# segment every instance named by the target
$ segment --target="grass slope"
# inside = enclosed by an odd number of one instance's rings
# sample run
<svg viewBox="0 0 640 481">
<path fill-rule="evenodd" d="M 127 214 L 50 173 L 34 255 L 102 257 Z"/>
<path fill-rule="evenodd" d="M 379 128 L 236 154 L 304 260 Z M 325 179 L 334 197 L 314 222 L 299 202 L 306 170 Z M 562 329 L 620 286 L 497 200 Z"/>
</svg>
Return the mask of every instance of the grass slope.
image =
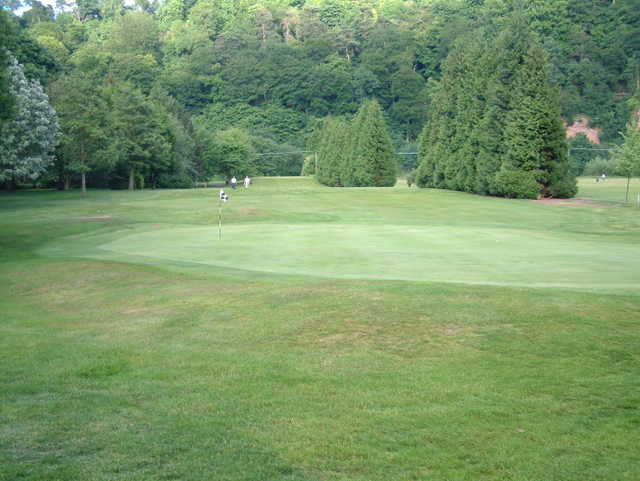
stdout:
<svg viewBox="0 0 640 481">
<path fill-rule="evenodd" d="M 75 193 L 34 192 L 0 196 L 0 479 L 7 480 L 351 480 L 638 480 L 637 452 L 640 422 L 639 340 L 640 294 L 632 269 L 625 271 L 627 287 L 615 289 L 620 277 L 606 273 L 614 257 L 640 240 L 639 210 L 616 205 L 558 206 L 484 198 L 449 192 L 396 189 L 327 189 L 307 179 L 261 179 L 249 192 L 235 192 L 225 210 L 224 252 L 193 251 L 196 238 L 215 244 L 216 204 L 213 191 L 93 192 L 84 200 Z M 442 263 L 429 281 L 389 279 L 386 271 L 409 269 L 423 239 L 402 234 L 426 226 L 437 230 L 433 235 L 481 258 L 484 252 L 467 231 L 543 233 L 555 242 L 598 251 L 596 264 L 585 270 L 584 288 L 547 288 L 451 283 L 460 269 Z M 251 235 L 277 231 L 281 250 L 305 263 L 280 263 L 271 258 L 270 238 Z M 366 252 L 358 256 L 337 253 L 346 237 L 351 252 L 359 246 Z M 604 195 L 586 179 L 580 195 Z M 541 275 L 547 283 L 562 275 L 550 265 Z M 539 277 L 521 262 L 522 276 L 529 284 Z M 386 270 L 367 259 L 382 249 Z M 486 264 L 490 275 L 504 275 L 499 264 Z M 368 269 L 365 278 L 347 279 Z M 297 235 L 308 226 L 314 235 Z M 516 258 L 514 245 L 504 253 Z"/>
</svg>

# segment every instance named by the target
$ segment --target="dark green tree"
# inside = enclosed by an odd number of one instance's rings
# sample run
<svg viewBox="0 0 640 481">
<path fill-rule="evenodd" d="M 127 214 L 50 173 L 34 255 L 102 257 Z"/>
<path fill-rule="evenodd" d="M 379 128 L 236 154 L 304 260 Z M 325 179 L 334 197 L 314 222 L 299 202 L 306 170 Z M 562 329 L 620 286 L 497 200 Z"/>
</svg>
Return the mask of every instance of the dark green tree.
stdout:
<svg viewBox="0 0 640 481">
<path fill-rule="evenodd" d="M 233 176 L 239 178 L 246 175 L 252 176 L 257 173 L 256 163 L 256 152 L 251 137 L 245 130 L 237 128 L 232 128 L 225 130 L 209 134 L 205 134 L 204 149 L 203 153 L 207 166 L 207 172 L 220 175 L 227 180 Z"/>
<path fill-rule="evenodd" d="M 13 29 L 7 13 L 2 9 L 0 9 L 0 129 L 2 128 L 2 124 L 12 116 L 14 110 L 15 100 L 10 91 L 10 78 L 8 70 L 9 62 L 7 50 L 9 39 L 13 34 Z"/>
<path fill-rule="evenodd" d="M 354 120 L 350 133 L 349 161 L 343 164 L 347 167 L 343 171 L 343 186 L 377 186 L 382 187 L 395 185 L 397 168 L 393 146 L 380 104 L 375 100 L 370 100 L 361 106 Z"/>
<path fill-rule="evenodd" d="M 565 134 L 562 124 L 556 92 L 550 84 L 548 78 L 546 57 L 541 47 L 532 41 L 527 52 L 522 57 L 513 84 L 514 93 L 506 120 L 504 132 L 504 142 L 505 152 L 498 178 L 504 197 L 572 197 L 577 191 L 575 176 L 569 172 Z M 521 190 L 513 189 L 516 185 L 521 185 Z"/>
<path fill-rule="evenodd" d="M 417 172 L 418 186 L 444 188 L 485 194 L 528 198 L 541 196 L 570 197 L 576 193 L 575 177 L 568 170 L 567 149 L 556 92 L 549 79 L 546 55 L 528 29 L 523 17 L 515 16 L 495 40 L 480 33 L 459 42 L 445 62 L 442 80 L 432 102 L 430 118 L 420 139 L 420 166 Z"/>
<path fill-rule="evenodd" d="M 107 148 L 108 159 L 122 171 L 126 173 L 128 189 L 133 191 L 137 185 L 144 185 L 144 177 L 151 172 L 166 171 L 170 163 L 170 156 L 171 148 L 161 124 L 156 116 L 152 105 L 137 88 L 127 83 L 120 83 L 108 89 L 109 127 L 108 134 L 111 140 Z"/>
<path fill-rule="evenodd" d="M 51 85 L 50 90 L 51 99 L 59 117 L 62 134 L 56 161 L 56 169 L 59 177 L 65 189 L 69 188 L 71 174 L 79 174 L 81 179 L 81 185 L 83 196 L 86 192 L 86 176 L 97 168 L 104 167 L 109 159 L 103 154 L 109 140 L 107 136 L 107 108 L 106 103 L 101 94 L 89 80 L 81 76 L 73 75 L 60 77 Z"/>
<path fill-rule="evenodd" d="M 351 132 L 347 123 L 341 120 L 329 117 L 324 120 L 319 140 L 316 177 L 319 183 L 329 186 L 343 186 L 343 181 L 344 165 L 347 159 L 348 145 L 349 139 Z"/>
</svg>

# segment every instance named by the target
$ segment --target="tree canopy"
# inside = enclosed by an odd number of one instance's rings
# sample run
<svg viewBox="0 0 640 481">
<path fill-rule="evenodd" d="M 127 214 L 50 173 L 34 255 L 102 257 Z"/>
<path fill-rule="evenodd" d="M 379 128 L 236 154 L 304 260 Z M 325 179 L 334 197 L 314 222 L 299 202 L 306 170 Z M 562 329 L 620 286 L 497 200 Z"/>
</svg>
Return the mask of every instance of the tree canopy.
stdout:
<svg viewBox="0 0 640 481">
<path fill-rule="evenodd" d="M 546 59 L 546 75 L 557 88 L 554 98 L 561 120 L 570 125 L 576 116 L 588 117 L 604 143 L 616 143 L 631 113 L 640 88 L 640 0 L 588 1 L 575 4 L 562 0 L 527 2 L 497 1 L 333 0 L 177 0 L 124 2 L 120 0 L 77 0 L 57 9 L 32 0 L 21 17 L 4 11 L 0 20 L 0 40 L 23 67 L 25 76 L 51 88 L 61 79 L 82 79 L 111 108 L 114 93 L 129 89 L 155 118 L 156 145 L 167 144 L 168 158 L 155 148 L 148 150 L 150 167 L 135 169 L 148 185 L 186 184 L 213 174 L 226 175 L 224 164 L 207 164 L 201 154 L 217 133 L 239 128 L 247 134 L 253 146 L 268 145 L 279 151 L 301 149 L 319 121 L 327 115 L 351 121 L 362 105 L 372 98 L 380 104 L 395 151 L 414 145 L 425 124 L 457 113 L 443 110 L 444 97 L 479 121 L 437 127 L 430 139 L 451 134 L 452 158 L 445 171 L 433 165 L 437 185 L 493 194 L 499 191 L 495 170 L 501 169 L 507 182 L 510 168 L 488 154 L 509 144 L 511 166 L 548 164 L 549 158 L 525 159 L 515 146 L 532 139 L 542 127 L 520 128 L 528 116 L 552 115 L 537 102 L 538 110 L 504 117 L 501 103 L 485 107 L 469 93 L 483 90 L 486 74 L 502 76 L 504 89 L 512 66 L 506 53 L 510 40 L 517 49 L 525 45 L 503 36 L 515 11 L 537 39 L 537 50 L 519 53 Z M 86 165 L 96 165 L 87 173 L 89 185 L 119 185 L 124 165 L 113 148 L 91 150 Z M 302 156 L 258 162 L 271 175 L 302 169 Z M 4 103 L 1 116 L 9 116 L 11 101 L 0 65 L 0 102 Z M 478 49 L 478 44 L 501 38 L 505 45 L 492 54 Z M 105 133 L 118 132 L 117 115 L 103 116 Z M 549 193 L 557 172 L 546 178 L 531 174 Z M 484 70 L 469 65 L 470 58 L 481 53 L 485 57 Z M 56 175 L 69 175 L 73 183 L 81 177 L 80 170 L 61 169 Z M 62 132 L 72 132 L 71 115 L 61 115 Z M 73 111 L 59 95 L 54 104 L 63 112 Z M 21 1 L 4 1 L 4 9 L 18 8 Z M 543 91 L 522 93 L 526 96 L 552 95 Z M 499 124 L 504 139 L 491 136 Z M 476 156 L 473 166 L 462 161 L 468 155 Z M 458 83 L 468 88 L 445 92 Z M 463 141 L 474 132 L 475 145 Z M 545 131 L 562 128 L 548 123 Z M 542 73 L 530 71 L 532 78 Z"/>
<path fill-rule="evenodd" d="M 544 196 L 568 197 L 575 194 L 575 179 L 569 171 L 565 137 L 556 92 L 550 81 L 546 54 L 522 17 L 518 15 L 511 19 L 503 31 L 495 37 L 491 34 L 474 37 L 472 48 L 468 48 L 469 39 L 454 48 L 443 65 L 443 78 L 432 104 L 433 112 L 421 136 L 419 152 L 420 166 L 417 173 L 418 186 L 444 188 L 484 194 L 529 198 Z"/>
</svg>

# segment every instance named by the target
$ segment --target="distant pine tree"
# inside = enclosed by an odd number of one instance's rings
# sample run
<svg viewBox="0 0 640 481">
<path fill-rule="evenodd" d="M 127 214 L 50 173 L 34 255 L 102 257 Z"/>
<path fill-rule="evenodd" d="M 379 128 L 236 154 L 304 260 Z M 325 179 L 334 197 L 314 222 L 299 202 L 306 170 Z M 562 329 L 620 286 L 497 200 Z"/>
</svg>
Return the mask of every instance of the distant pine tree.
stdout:
<svg viewBox="0 0 640 481">
<path fill-rule="evenodd" d="M 348 127 L 346 123 L 340 120 L 330 117 L 325 120 L 321 131 L 319 141 L 318 163 L 316 173 L 316 178 L 319 183 L 329 186 L 342 186 L 342 172 L 346 154 L 346 144 L 348 136 Z"/>
<path fill-rule="evenodd" d="M 561 120 L 558 100 L 555 89 L 550 85 L 546 67 L 547 61 L 544 51 L 537 43 L 532 42 L 522 60 L 513 83 L 513 96 L 510 110 L 507 115 L 504 131 L 504 140 L 505 152 L 498 178 L 502 194 L 509 197 L 570 197 L 576 194 L 576 182 L 569 170 L 565 135 Z M 505 190 L 505 182 L 510 187 Z"/>
<path fill-rule="evenodd" d="M 367 104 L 366 103 L 361 106 L 356 115 L 350 123 L 349 128 L 349 137 L 346 143 L 346 148 L 341 166 L 341 173 L 342 185 L 346 187 L 358 186 L 362 185 L 362 171 L 361 166 L 356 165 L 356 161 L 358 149 L 359 135 L 363 128 L 363 125 L 366 115 L 364 111 Z"/>
<path fill-rule="evenodd" d="M 379 104 L 376 100 L 371 100 L 362 105 L 355 118 L 351 131 L 351 145 L 349 158 L 345 165 L 345 186 L 393 186 L 396 182 L 396 165 L 393 146 L 386 122 Z"/>
<path fill-rule="evenodd" d="M 502 33 L 494 41 L 476 37 L 459 42 L 444 64 L 442 81 L 432 103 L 430 118 L 419 139 L 419 165 L 416 178 L 419 187 L 434 187 L 501 196 L 527 198 L 542 196 L 569 197 L 576 193 L 575 178 L 569 173 L 565 142 L 556 90 L 550 84 L 545 53 L 529 30 L 526 21 L 516 15 Z"/>
</svg>

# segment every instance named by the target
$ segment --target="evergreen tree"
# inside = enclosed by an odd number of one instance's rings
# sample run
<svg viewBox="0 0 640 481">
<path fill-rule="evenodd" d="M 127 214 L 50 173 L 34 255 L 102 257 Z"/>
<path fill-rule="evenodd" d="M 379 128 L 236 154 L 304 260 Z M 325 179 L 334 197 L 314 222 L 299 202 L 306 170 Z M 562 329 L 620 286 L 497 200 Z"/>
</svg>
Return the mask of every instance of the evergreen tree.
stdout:
<svg viewBox="0 0 640 481">
<path fill-rule="evenodd" d="M 59 133 L 58 118 L 39 82 L 35 80 L 27 80 L 20 66 L 15 58 L 10 57 L 9 74 L 11 82 L 10 87 L 10 93 L 15 100 L 15 112 L 11 119 L 0 127 L 0 182 L 5 182 L 10 188 L 16 181 L 29 179 L 34 180 L 42 174 L 52 162 L 53 158 L 52 153 L 58 141 Z"/>
<path fill-rule="evenodd" d="M 541 196 L 570 197 L 576 193 L 575 179 L 569 171 L 566 144 L 556 93 L 549 80 L 545 53 L 528 30 L 522 18 L 516 16 L 494 42 L 480 36 L 460 42 L 444 63 L 443 79 L 433 100 L 431 117 L 421 136 L 419 145 L 420 165 L 417 174 L 418 186 L 444 188 L 485 194 L 528 198 Z"/>
<path fill-rule="evenodd" d="M 357 114 L 350 132 L 350 138 L 349 161 L 344 163 L 347 167 L 343 172 L 345 176 L 344 181 L 344 186 L 376 186 L 380 187 L 396 185 L 396 164 L 393 145 L 388 130 L 380 105 L 376 100 L 370 100 L 361 106 Z"/>
<path fill-rule="evenodd" d="M 518 68 L 513 85 L 514 93 L 510 110 L 507 115 L 504 133 L 505 154 L 503 158 L 498 182 L 503 190 L 502 194 L 508 197 L 519 197 L 534 198 L 540 196 L 572 197 L 577 192 L 575 179 L 569 171 L 565 135 L 561 121 L 557 98 L 554 90 L 549 84 L 544 51 L 535 43 L 531 43 Z"/>
<path fill-rule="evenodd" d="M 329 186 L 342 186 L 343 166 L 346 160 L 347 155 L 349 132 L 349 128 L 346 122 L 333 118 L 326 118 L 323 124 L 319 143 L 318 162 L 316 177 L 319 183 Z"/>
</svg>

